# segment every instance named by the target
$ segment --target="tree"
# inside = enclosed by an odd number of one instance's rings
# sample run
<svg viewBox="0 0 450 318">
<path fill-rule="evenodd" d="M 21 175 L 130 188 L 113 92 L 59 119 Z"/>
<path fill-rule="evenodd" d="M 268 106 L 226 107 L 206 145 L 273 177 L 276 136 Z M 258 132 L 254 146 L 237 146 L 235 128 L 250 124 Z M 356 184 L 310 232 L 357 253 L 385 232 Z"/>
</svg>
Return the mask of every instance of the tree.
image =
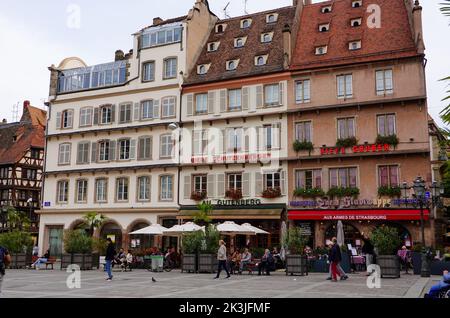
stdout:
<svg viewBox="0 0 450 318">
<path fill-rule="evenodd" d="M 211 214 L 213 210 L 213 206 L 209 203 L 205 202 L 197 205 L 198 210 L 196 214 L 194 216 L 194 223 L 199 224 L 197 225 L 203 226 L 208 224 L 212 221 L 210 217 Z"/>
<path fill-rule="evenodd" d="M 29 229 L 31 222 L 30 220 L 24 212 L 18 211 L 13 207 L 8 207 L 7 210 L 7 220 L 8 226 L 10 231 L 17 230 L 22 231 L 28 229 Z"/>
<path fill-rule="evenodd" d="M 445 124 L 450 124 L 450 105 L 449 103 L 440 114 L 442 119 Z M 444 0 L 445 2 L 440 4 L 441 8 L 440 9 L 443 14 L 450 17 L 450 0 Z M 448 95 L 441 101 L 449 101 L 450 103 L 450 95 Z M 450 81 L 450 76 L 440 80 L 442 81 L 446 81 L 446 82 Z M 446 90 L 446 94 L 450 94 L 450 90 Z"/>
<path fill-rule="evenodd" d="M 83 219 L 86 224 L 88 228 L 88 233 L 90 237 L 93 237 L 95 229 L 96 229 L 102 226 L 106 219 L 106 217 L 96 212 L 90 212 L 85 215 L 84 215 Z"/>
</svg>

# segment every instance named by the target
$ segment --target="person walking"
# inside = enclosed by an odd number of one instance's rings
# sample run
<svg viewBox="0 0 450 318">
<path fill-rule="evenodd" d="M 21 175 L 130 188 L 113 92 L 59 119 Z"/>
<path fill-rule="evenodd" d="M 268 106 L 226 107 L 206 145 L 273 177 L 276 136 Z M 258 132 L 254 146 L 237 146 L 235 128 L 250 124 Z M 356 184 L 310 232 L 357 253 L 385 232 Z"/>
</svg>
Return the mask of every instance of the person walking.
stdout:
<svg viewBox="0 0 450 318">
<path fill-rule="evenodd" d="M 113 277 L 112 272 L 112 262 L 114 261 L 116 253 L 114 244 L 113 243 L 110 237 L 107 240 L 108 244 L 106 252 L 106 258 L 105 256 L 106 266 L 106 271 L 108 275 L 107 281 L 112 281 Z"/>
<path fill-rule="evenodd" d="M 338 274 L 342 279 L 341 273 L 339 273 L 337 268 L 342 259 L 341 250 L 340 252 L 340 247 L 337 243 L 337 239 L 333 239 L 333 245 L 330 251 L 330 254 L 329 259 L 331 263 L 331 267 L 332 279 L 333 282 L 337 282 L 337 278 Z"/>
<path fill-rule="evenodd" d="M 226 279 L 228 279 L 230 278 L 230 274 L 227 267 L 227 251 L 225 243 L 223 240 L 220 240 L 219 242 L 219 246 L 217 258 L 219 262 L 218 267 L 217 275 L 215 278 L 215 279 L 219 279 L 222 269 L 224 269 L 226 271 L 227 275 Z"/>
<path fill-rule="evenodd" d="M 374 247 L 371 242 L 369 238 L 366 236 L 363 238 L 363 242 L 364 244 L 362 248 L 362 254 L 365 255 L 366 263 L 366 269 L 368 269 L 370 265 L 374 263 Z M 371 274 L 370 273 L 366 275 L 368 276 Z"/>
<path fill-rule="evenodd" d="M 340 263 L 338 264 L 337 265 L 337 270 L 341 280 L 346 280 L 349 278 L 347 274 L 345 272 Z M 332 266 L 331 268 L 332 263 L 330 260 L 329 269 L 329 275 L 327 278 L 327 280 L 332 280 Z M 329 252 L 329 256 L 331 252 L 331 251 L 334 246 L 334 245 L 338 245 L 337 244 L 333 244 L 333 241 L 336 240 L 337 243 L 337 238 L 333 238 L 331 243 L 329 246 L 330 251 Z M 340 249 L 339 247 L 339 251 L 340 253 Z"/>
<path fill-rule="evenodd" d="M 11 261 L 11 257 L 7 249 L 1 246 L 0 247 L 0 295 L 2 290 L 2 285 L 5 274 L 6 266 L 8 266 L 9 265 Z"/>
</svg>

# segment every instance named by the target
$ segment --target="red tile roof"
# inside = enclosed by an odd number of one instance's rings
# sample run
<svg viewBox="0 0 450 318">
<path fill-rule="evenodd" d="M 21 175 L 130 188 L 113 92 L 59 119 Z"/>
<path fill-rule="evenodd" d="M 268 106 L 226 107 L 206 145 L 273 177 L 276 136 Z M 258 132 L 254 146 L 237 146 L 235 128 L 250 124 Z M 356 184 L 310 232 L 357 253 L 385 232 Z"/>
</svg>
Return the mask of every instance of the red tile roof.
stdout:
<svg viewBox="0 0 450 318">
<path fill-rule="evenodd" d="M 415 56 L 419 55 L 414 43 L 406 7 L 403 0 L 363 0 L 363 6 L 358 8 L 352 8 L 352 0 L 336 0 L 307 5 L 303 9 L 297 40 L 297 44 L 291 65 L 291 69 L 303 69 L 341 65 L 351 63 L 367 62 L 380 60 Z M 367 7 L 372 4 L 380 5 L 381 11 L 381 28 L 368 28 L 367 20 L 371 13 L 367 13 Z M 362 49 L 349 51 L 349 41 L 362 40 Z M 327 45 L 327 53 L 321 56 L 315 55 L 315 47 Z M 362 18 L 362 25 L 358 27 L 351 27 L 350 20 L 355 18 Z M 319 32 L 319 25 L 323 23 L 330 23 L 330 30 L 326 32 Z M 332 13 L 321 13 L 322 6 L 332 4 Z"/>
<path fill-rule="evenodd" d="M 185 81 L 185 85 L 197 84 L 201 83 L 233 79 L 242 77 L 258 75 L 280 71 L 284 71 L 283 38 L 283 30 L 286 25 L 292 26 L 295 13 L 295 7 L 291 6 L 257 13 L 218 21 L 217 24 L 227 24 L 224 33 L 216 33 L 214 28 L 207 42 L 200 55 L 194 68 L 189 76 Z M 255 66 L 254 60 L 256 55 L 268 55 L 268 59 L 267 64 L 263 66 Z M 235 59 L 240 59 L 237 69 L 233 71 L 226 71 L 226 61 Z M 271 43 L 261 43 L 261 34 L 268 32 L 274 32 L 273 39 Z M 234 39 L 238 37 L 244 37 L 247 36 L 247 40 L 243 48 L 234 48 Z M 197 74 L 197 66 L 203 64 L 211 64 L 207 74 L 201 75 Z M 278 13 L 278 19 L 276 23 L 266 23 L 266 16 L 271 13 Z M 221 42 L 217 51 L 211 52 L 207 52 L 207 45 L 212 42 Z M 249 29 L 241 29 L 240 24 L 241 20 L 250 18 L 253 20 Z"/>
</svg>

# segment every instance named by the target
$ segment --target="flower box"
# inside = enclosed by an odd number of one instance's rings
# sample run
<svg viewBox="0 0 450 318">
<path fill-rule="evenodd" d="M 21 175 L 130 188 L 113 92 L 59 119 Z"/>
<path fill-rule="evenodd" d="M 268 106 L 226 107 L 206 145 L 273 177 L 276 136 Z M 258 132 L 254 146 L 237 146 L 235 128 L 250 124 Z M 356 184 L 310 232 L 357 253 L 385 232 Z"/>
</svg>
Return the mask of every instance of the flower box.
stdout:
<svg viewBox="0 0 450 318">
<path fill-rule="evenodd" d="M 399 187 L 392 187 L 386 186 L 382 186 L 378 188 L 378 193 L 379 197 L 383 197 L 384 196 L 392 198 L 399 198 L 401 195 L 401 188 Z"/>
<path fill-rule="evenodd" d="M 293 148 L 297 153 L 301 151 L 308 151 L 310 155 L 311 153 L 314 149 L 314 146 L 312 142 L 296 140 L 293 144 Z"/>
<path fill-rule="evenodd" d="M 228 190 L 227 190 L 225 195 L 229 198 L 235 200 L 241 200 L 243 197 L 242 191 L 239 189 L 230 189 Z"/>
<path fill-rule="evenodd" d="M 355 146 L 358 144 L 358 139 L 357 141 L 356 137 L 350 137 L 348 138 L 338 139 L 336 143 L 336 147 L 347 148 Z"/>
<path fill-rule="evenodd" d="M 342 187 L 332 187 L 327 193 L 328 196 L 331 197 L 335 197 L 339 198 L 346 197 L 353 197 L 355 198 L 359 196 L 360 192 L 359 188 L 353 187 L 344 188 Z"/>
<path fill-rule="evenodd" d="M 281 190 L 278 186 L 277 188 L 268 188 L 265 190 L 264 190 L 262 194 L 263 198 L 270 199 L 281 197 Z"/>
<path fill-rule="evenodd" d="M 294 196 L 299 197 L 310 198 L 314 198 L 321 197 L 325 196 L 325 192 L 320 188 L 298 188 L 294 190 Z"/>
<path fill-rule="evenodd" d="M 376 140 L 376 144 L 387 144 L 391 145 L 395 148 L 399 143 L 399 138 L 396 136 L 398 135 L 392 134 L 394 135 L 384 136 L 378 135 Z"/>
<path fill-rule="evenodd" d="M 202 192 L 193 192 L 191 195 L 191 200 L 198 201 L 202 201 L 202 200 L 206 199 L 207 195 L 208 194 L 204 191 Z"/>
</svg>

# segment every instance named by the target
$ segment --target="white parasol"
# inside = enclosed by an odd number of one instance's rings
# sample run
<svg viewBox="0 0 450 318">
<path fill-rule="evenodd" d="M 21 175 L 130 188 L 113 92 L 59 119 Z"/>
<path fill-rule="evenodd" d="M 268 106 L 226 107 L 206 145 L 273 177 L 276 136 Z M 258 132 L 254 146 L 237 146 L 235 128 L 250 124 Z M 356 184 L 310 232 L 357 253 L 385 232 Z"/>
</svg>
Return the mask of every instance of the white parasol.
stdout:
<svg viewBox="0 0 450 318">
<path fill-rule="evenodd" d="M 241 227 L 243 227 L 251 231 L 253 231 L 257 234 L 270 234 L 270 233 L 259 228 L 251 225 L 252 224 L 246 223 L 241 225 L 243 226 Z"/>
<path fill-rule="evenodd" d="M 217 229 L 221 234 L 234 236 L 235 235 L 256 235 L 256 231 L 247 228 L 241 225 L 239 225 L 231 221 L 228 221 L 221 224 L 217 225 Z"/>
<path fill-rule="evenodd" d="M 164 235 L 167 236 L 179 236 L 185 234 L 202 230 L 204 231 L 206 227 L 202 227 L 192 222 L 190 222 L 180 225 L 176 225 L 171 228 L 164 231 Z"/>
<path fill-rule="evenodd" d="M 163 235 L 164 231 L 168 230 L 168 229 L 158 224 L 154 224 L 150 226 L 131 233 L 129 234 L 132 235 Z"/>
<path fill-rule="evenodd" d="M 344 234 L 344 230 L 342 221 L 338 221 L 337 228 L 337 243 L 339 246 L 343 246 L 345 243 Z"/>
</svg>

